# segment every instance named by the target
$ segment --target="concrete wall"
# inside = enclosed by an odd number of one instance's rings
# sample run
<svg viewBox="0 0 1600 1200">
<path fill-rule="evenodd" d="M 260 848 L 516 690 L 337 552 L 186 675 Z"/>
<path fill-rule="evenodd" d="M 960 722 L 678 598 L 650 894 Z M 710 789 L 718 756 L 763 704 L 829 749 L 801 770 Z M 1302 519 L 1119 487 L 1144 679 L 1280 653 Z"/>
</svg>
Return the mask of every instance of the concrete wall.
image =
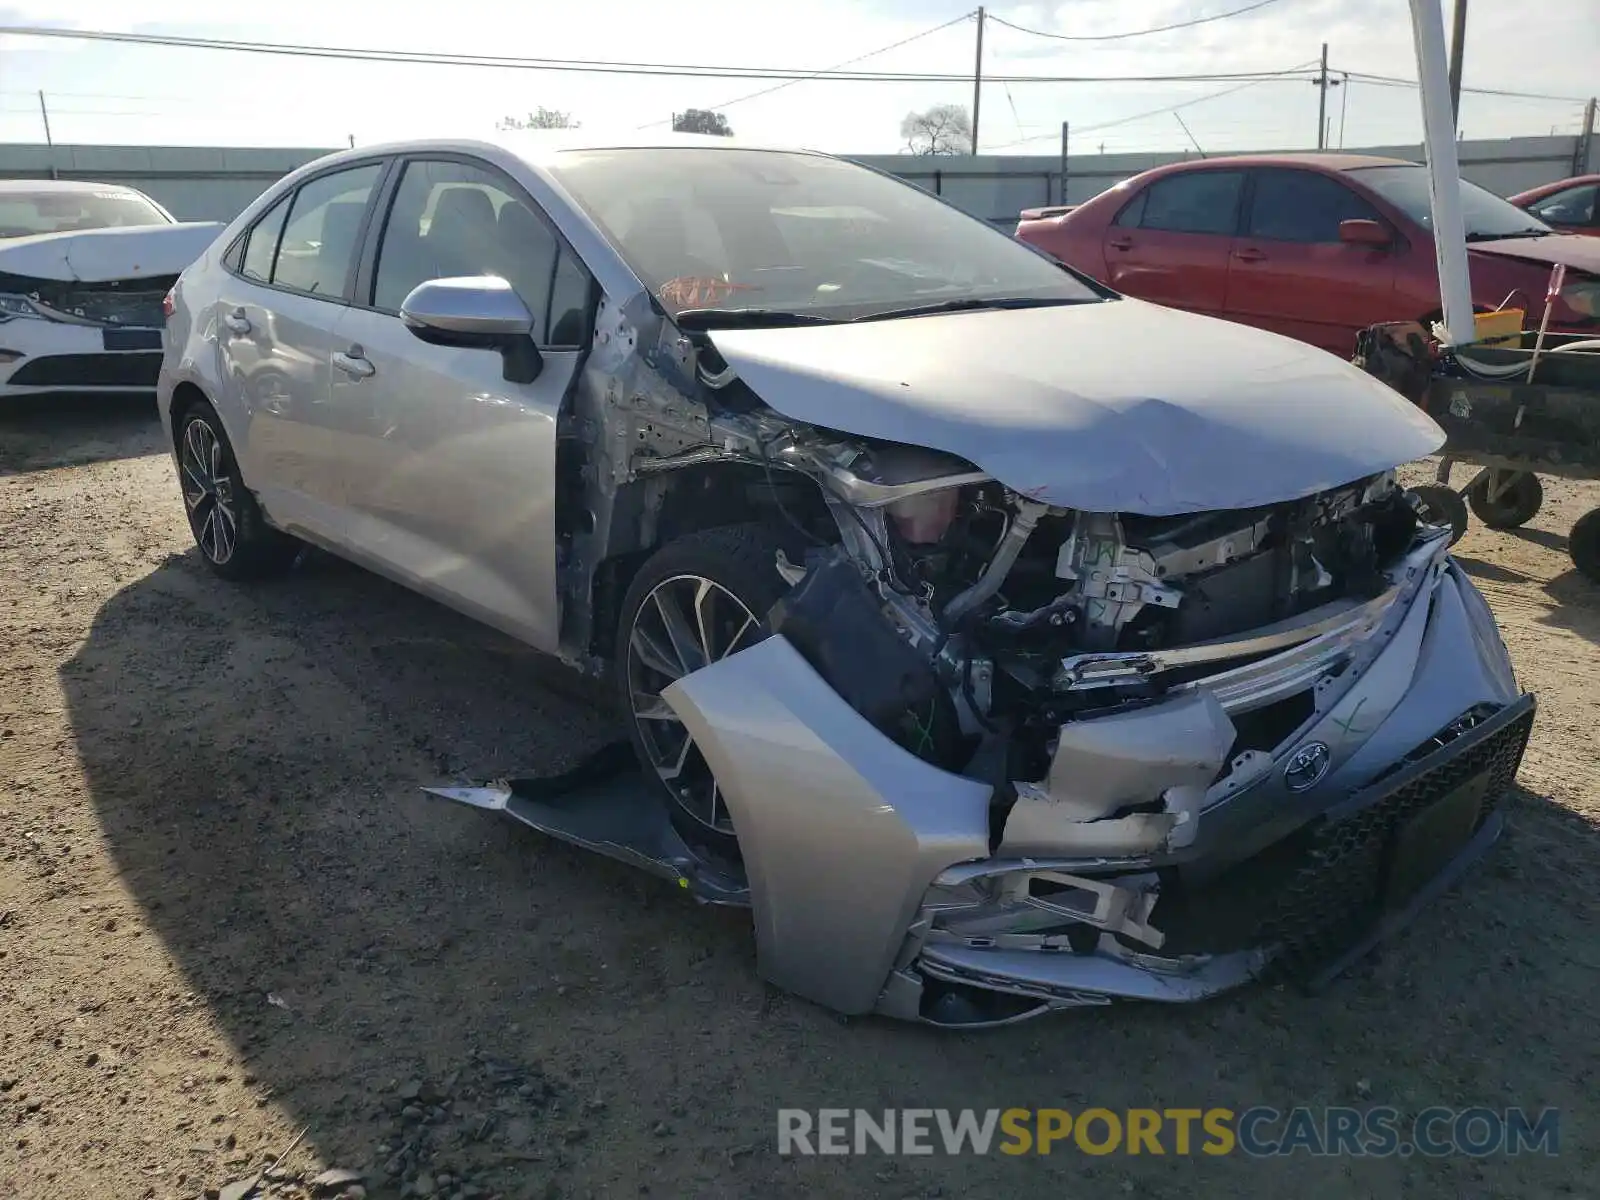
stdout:
<svg viewBox="0 0 1600 1200">
<path fill-rule="evenodd" d="M 129 184 L 151 195 L 181 219 L 229 220 L 281 175 L 329 151 L 314 149 L 285 149 L 0 145 L 0 178 L 47 178 L 90 179 Z M 922 158 L 907 156 L 855 156 L 860 160 L 939 193 L 968 212 L 1008 227 L 1024 207 L 1063 202 L 1059 155 Z M 1559 136 L 1461 142 L 1459 149 L 1464 177 L 1504 196 L 1545 182 L 1600 168 L 1600 146 L 1588 146 L 1590 163 L 1582 163 L 1578 137 Z M 1189 155 L 1127 154 L 1069 158 L 1066 191 L 1068 202 L 1081 202 L 1133 174 Z M 1421 161 L 1420 145 L 1365 148 L 1359 151 Z"/>
</svg>

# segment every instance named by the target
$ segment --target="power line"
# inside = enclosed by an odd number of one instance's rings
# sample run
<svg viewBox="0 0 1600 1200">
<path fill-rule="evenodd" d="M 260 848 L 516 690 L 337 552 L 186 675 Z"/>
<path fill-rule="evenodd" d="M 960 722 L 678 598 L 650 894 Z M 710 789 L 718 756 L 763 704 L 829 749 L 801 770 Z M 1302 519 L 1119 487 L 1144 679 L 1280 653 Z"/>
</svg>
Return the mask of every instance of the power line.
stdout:
<svg viewBox="0 0 1600 1200">
<path fill-rule="evenodd" d="M 431 65 L 468 66 L 510 69 L 675 77 L 771 79 L 799 81 L 818 79 L 842 82 L 969 83 L 971 74 L 795 70 L 593 60 L 531 58 L 404 51 L 366 50 L 357 48 L 222 40 L 179 36 L 27 26 L 0 26 L 0 35 L 98 41 L 175 48 L 217 50 L 282 56 Z M 986 76 L 986 83 L 1099 83 L 1206 82 L 1278 77 L 1291 72 L 1217 73 L 1091 76 L 1047 75 Z"/>
<path fill-rule="evenodd" d="M 956 25 L 974 19 L 976 12 L 969 12 L 937 26 L 814 73 L 807 78 L 813 79 L 889 52 Z M 768 95 L 807 80 L 803 79 L 792 79 L 767 88 L 710 106 L 713 111 L 720 111 L 737 104 Z M 653 122 L 636 127 L 642 130 L 670 123 L 670 119 Z"/>
<path fill-rule="evenodd" d="M 1586 103 L 1587 97 L 1525 92 L 1500 89 L 1463 86 L 1461 90 L 1466 93 L 1507 98 L 1568 102 L 1579 104 Z M 1340 72 L 1354 81 L 1382 86 L 1419 87 L 1417 81 L 1397 77 L 1354 71 Z"/>
<path fill-rule="evenodd" d="M 1083 126 L 1081 130 L 1074 126 L 1074 131 L 1086 134 L 1120 126 L 1159 116 L 1177 112 L 1181 109 L 1224 97 L 1275 80 L 1258 79 L 1155 109 L 1092 125 Z M 1016 141 L 989 147 L 990 150 L 1004 149 L 1030 142 L 1057 138 L 1059 134 L 1054 132 L 1020 139 Z M 1296 70 L 1306 69 L 1311 63 L 1300 64 Z"/>
<path fill-rule="evenodd" d="M 1122 40 L 1179 30 L 1247 14 L 1279 2 L 1279 0 L 1257 0 L 1257 2 L 1238 9 L 1163 26 L 1112 34 L 1090 35 L 1068 35 L 1026 28 L 989 13 L 989 19 L 1019 32 L 1039 37 L 1068 42 L 1098 42 Z"/>
</svg>

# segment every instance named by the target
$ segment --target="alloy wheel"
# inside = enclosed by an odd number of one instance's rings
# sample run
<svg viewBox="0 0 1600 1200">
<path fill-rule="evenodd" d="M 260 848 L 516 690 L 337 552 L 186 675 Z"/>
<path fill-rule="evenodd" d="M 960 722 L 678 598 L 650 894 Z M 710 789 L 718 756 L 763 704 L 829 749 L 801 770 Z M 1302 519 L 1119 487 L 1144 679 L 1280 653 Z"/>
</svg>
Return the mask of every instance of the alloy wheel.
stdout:
<svg viewBox="0 0 1600 1200">
<path fill-rule="evenodd" d="M 628 640 L 627 681 L 631 711 L 651 766 L 688 816 L 712 832 L 732 836 L 735 831 L 713 774 L 689 732 L 661 694 L 670 683 L 759 640 L 762 623 L 738 597 L 714 580 L 688 574 L 669 577 L 652 588 L 635 612 Z"/>
<path fill-rule="evenodd" d="M 179 457 L 182 491 L 192 530 L 202 552 L 213 564 L 224 565 L 232 559 L 237 545 L 238 520 L 234 504 L 233 485 L 227 470 L 222 441 L 204 418 L 195 418 L 186 425 Z"/>
</svg>

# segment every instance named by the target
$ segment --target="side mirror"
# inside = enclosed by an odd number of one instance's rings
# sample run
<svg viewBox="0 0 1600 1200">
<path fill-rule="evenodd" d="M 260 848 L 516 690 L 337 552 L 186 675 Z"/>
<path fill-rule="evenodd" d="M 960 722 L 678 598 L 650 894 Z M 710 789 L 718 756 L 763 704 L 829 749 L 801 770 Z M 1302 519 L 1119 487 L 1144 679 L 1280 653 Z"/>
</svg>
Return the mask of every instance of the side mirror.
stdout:
<svg viewBox="0 0 1600 1200">
<path fill-rule="evenodd" d="M 1391 234 L 1380 222 L 1369 219 L 1348 219 L 1340 222 L 1338 229 L 1340 240 L 1345 243 L 1378 248 L 1388 247 L 1392 242 Z"/>
<path fill-rule="evenodd" d="M 504 379 L 514 383 L 532 383 L 542 369 L 542 359 L 532 338 L 533 315 L 508 281 L 492 276 L 433 279 L 416 286 L 401 303 L 400 318 L 408 330 L 422 341 L 443 346 L 499 350 L 504 360 Z"/>
</svg>

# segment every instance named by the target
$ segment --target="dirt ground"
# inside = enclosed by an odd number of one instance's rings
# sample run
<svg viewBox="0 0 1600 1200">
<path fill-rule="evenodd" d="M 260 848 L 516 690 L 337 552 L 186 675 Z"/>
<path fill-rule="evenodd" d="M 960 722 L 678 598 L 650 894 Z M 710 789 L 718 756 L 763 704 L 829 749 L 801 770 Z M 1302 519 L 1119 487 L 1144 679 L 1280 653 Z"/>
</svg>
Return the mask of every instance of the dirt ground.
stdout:
<svg viewBox="0 0 1600 1200">
<path fill-rule="evenodd" d="M 965 1197 L 1031 1196 L 1448 1197 L 1595 1195 L 1598 944 L 1591 916 L 1600 881 L 1600 592 L 1570 569 L 1564 534 L 1600 488 L 1549 481 L 1547 508 L 1520 533 L 1469 532 L 1459 555 L 1497 611 L 1522 680 L 1542 704 L 1506 837 L 1491 859 L 1379 956 L 1318 998 L 1264 986 L 1203 1007 L 1085 1010 L 995 1033 L 952 1035 L 872 1020 L 846 1022 L 762 986 L 743 919 L 690 904 L 656 881 L 418 792 L 419 783 L 564 766 L 607 739 L 606 721 L 558 669 L 514 644 L 363 572 L 318 555 L 272 586 L 232 587 L 209 576 L 193 547 L 149 406 L 53 402 L 0 415 L 0 1197 L 207 1198 L 268 1165 L 306 1131 L 268 1186 L 274 1196 L 306 1196 L 323 1168 L 359 1170 L 368 1196 Z M 779 1158 L 774 1141 L 778 1107 L 1228 1107 L 1370 1104 L 1561 1108 L 1559 1156 L 1269 1160 L 1128 1156 Z"/>
</svg>

